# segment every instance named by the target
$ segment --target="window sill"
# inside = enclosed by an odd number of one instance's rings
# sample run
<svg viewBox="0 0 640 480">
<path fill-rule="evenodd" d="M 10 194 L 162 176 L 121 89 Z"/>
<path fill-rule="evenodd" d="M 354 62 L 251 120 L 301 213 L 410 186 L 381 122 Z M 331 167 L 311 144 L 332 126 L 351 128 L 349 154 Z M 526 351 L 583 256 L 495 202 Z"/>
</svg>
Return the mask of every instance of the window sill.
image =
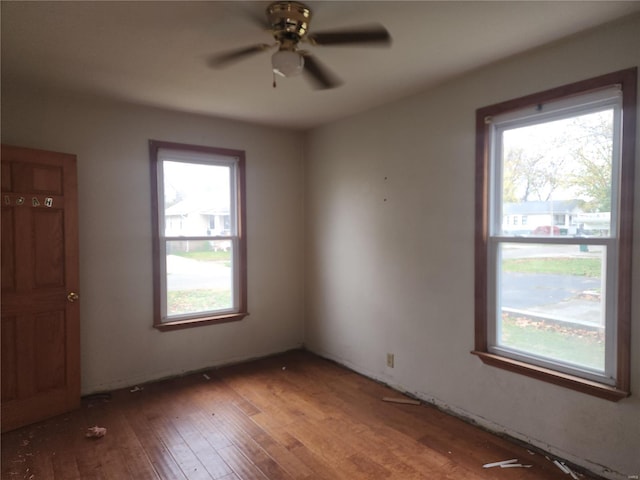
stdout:
<svg viewBox="0 0 640 480">
<path fill-rule="evenodd" d="M 227 314 L 218 316 L 204 317 L 189 319 L 166 322 L 158 323 L 153 324 L 155 328 L 161 331 L 170 331 L 201 326 L 239 321 L 250 314 L 247 312 L 241 312 L 237 313 Z"/>
<path fill-rule="evenodd" d="M 630 392 L 619 389 L 615 387 L 588 380 L 575 376 L 559 372 L 546 368 L 537 366 L 489 353 L 474 350 L 471 353 L 478 356 L 485 364 L 528 376 L 533 378 L 608 400 L 616 402 L 630 395 Z"/>
</svg>

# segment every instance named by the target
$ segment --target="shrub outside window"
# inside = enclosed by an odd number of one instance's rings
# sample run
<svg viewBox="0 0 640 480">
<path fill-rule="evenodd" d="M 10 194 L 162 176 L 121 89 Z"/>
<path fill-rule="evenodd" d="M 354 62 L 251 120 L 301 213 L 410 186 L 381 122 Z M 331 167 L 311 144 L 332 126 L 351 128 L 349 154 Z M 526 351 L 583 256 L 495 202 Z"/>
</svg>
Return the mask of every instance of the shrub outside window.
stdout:
<svg viewBox="0 0 640 480">
<path fill-rule="evenodd" d="M 474 352 L 486 363 L 612 400 L 618 400 L 629 394 L 631 279 L 631 250 L 637 70 L 629 69 L 483 108 L 477 110 L 476 209 L 476 343 Z"/>
</svg>

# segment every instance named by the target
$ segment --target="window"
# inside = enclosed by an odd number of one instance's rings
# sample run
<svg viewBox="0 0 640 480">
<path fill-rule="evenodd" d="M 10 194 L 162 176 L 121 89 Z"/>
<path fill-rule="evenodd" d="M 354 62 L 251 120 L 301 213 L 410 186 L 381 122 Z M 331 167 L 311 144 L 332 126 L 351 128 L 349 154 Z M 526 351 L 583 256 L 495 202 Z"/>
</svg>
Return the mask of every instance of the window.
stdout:
<svg viewBox="0 0 640 480">
<path fill-rule="evenodd" d="M 240 320 L 247 314 L 244 152 L 232 150 L 172 143 L 150 140 L 153 224 L 154 312 L 154 326 L 162 331 L 205 324 Z"/>
<path fill-rule="evenodd" d="M 474 353 L 485 363 L 614 401 L 629 395 L 630 366 L 631 264 L 637 68 L 609 74 L 477 110 L 475 284 L 476 336 Z M 503 223 L 504 212 L 526 214 L 528 230 L 517 235 Z"/>
</svg>

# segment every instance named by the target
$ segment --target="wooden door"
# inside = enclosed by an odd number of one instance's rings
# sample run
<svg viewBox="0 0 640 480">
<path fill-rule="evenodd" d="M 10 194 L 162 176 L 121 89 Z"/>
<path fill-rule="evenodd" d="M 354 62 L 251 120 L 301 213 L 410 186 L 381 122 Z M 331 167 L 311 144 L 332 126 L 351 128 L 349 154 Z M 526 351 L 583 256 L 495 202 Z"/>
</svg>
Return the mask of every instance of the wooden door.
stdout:
<svg viewBox="0 0 640 480">
<path fill-rule="evenodd" d="M 71 155 L 2 145 L 1 205 L 1 425 L 3 432 L 77 408 L 80 402 L 80 352 L 79 297 L 76 157 Z"/>
</svg>

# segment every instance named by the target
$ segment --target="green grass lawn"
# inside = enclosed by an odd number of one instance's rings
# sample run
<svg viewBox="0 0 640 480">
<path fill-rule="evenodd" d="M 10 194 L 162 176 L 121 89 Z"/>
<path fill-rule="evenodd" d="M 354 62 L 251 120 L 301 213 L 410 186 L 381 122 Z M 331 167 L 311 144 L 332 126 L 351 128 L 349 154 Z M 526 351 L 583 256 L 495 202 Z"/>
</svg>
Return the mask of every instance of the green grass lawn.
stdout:
<svg viewBox="0 0 640 480">
<path fill-rule="evenodd" d="M 171 291 L 167 292 L 168 314 L 173 315 L 229 308 L 232 306 L 231 291 L 225 290 L 196 289 L 194 290 L 189 290 Z"/>
<path fill-rule="evenodd" d="M 604 369 L 604 335 L 596 330 L 589 329 L 532 319 L 525 316 L 508 314 L 502 314 L 502 344 L 506 346 L 527 352 L 550 357 L 598 369 Z"/>
<path fill-rule="evenodd" d="M 216 261 L 220 262 L 222 261 L 231 262 L 231 251 L 226 251 L 220 250 L 216 251 L 212 250 L 207 250 L 205 251 L 177 252 L 173 253 L 174 255 L 198 261 Z"/>
<path fill-rule="evenodd" d="M 510 259 L 504 260 L 502 264 L 503 271 L 521 273 L 557 274 L 564 275 L 585 276 L 597 278 L 601 276 L 602 263 L 600 258 L 573 258 L 569 257 L 551 258 L 535 258 Z"/>
<path fill-rule="evenodd" d="M 212 250 L 204 250 L 200 251 L 180 252 L 171 253 L 174 255 L 201 262 L 214 262 L 223 264 L 227 267 L 231 267 L 231 251 L 226 251 L 220 250 L 216 251 Z"/>
</svg>

